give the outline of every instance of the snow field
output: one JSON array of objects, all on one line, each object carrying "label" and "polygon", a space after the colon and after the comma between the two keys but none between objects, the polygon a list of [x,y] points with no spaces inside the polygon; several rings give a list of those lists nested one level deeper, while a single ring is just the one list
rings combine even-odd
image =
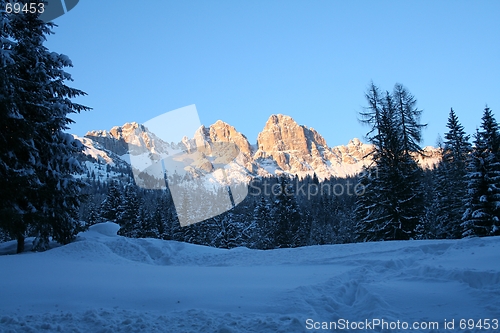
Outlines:
[{"label": "snow field", "polygon": [[[264,251],[241,248],[226,250],[156,239],[130,239],[115,235],[119,227],[111,222],[93,226],[73,243],[44,252],[0,256],[0,332],[281,332],[307,332],[306,320],[331,321],[343,318],[352,321],[379,318],[389,321],[438,321],[441,325],[438,332],[450,332],[442,327],[444,320],[500,318],[500,238],[490,238],[370,243],[320,246]],[[0,244],[0,253],[12,251],[12,243]]]}]

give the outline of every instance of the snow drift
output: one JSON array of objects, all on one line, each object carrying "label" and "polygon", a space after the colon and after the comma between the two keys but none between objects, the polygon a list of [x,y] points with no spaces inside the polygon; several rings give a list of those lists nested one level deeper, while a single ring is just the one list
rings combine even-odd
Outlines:
[{"label": "snow drift", "polygon": [[[390,322],[437,322],[440,326],[419,332],[445,332],[444,322],[454,321],[456,331],[461,319],[485,320],[500,319],[500,238],[478,238],[457,240],[407,241],[318,246],[264,251],[241,248],[226,250],[156,239],[130,239],[115,235],[119,227],[111,222],[93,226],[73,243],[44,252],[0,256],[0,332],[315,332],[322,322],[330,323],[341,319],[357,322],[378,318]],[[12,243],[0,244],[0,252],[7,253],[12,247]],[[374,331],[392,331],[378,326]],[[485,331],[475,327],[471,331]]]}]

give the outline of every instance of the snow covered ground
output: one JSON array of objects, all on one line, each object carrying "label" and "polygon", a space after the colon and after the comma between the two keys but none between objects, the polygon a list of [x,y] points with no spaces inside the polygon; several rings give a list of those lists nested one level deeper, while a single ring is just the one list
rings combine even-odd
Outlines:
[{"label": "snow covered ground", "polygon": [[[153,239],[132,239],[116,236],[117,224],[107,223],[93,226],[73,243],[44,252],[0,256],[0,332],[310,332],[331,331],[318,329],[334,323],[360,326],[367,323],[377,323],[377,319],[391,325],[417,324],[430,326],[429,322],[437,322],[440,328],[413,330],[424,332],[449,332],[454,330],[445,329],[444,322],[455,324],[455,331],[466,332],[500,331],[500,326],[494,331],[495,319],[500,319],[500,237],[453,240],[390,242],[321,246],[263,251],[240,248],[226,250]],[[460,319],[472,319],[490,324],[490,329],[459,329]],[[0,244],[0,252],[5,253],[13,249],[13,243]],[[366,331],[398,331],[379,326],[370,327]]]}]

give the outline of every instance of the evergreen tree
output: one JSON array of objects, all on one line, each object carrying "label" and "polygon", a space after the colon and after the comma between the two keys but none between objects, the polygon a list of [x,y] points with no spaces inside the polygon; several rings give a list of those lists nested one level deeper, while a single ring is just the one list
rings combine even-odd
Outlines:
[{"label": "evergreen tree", "polygon": [[152,214],[143,207],[145,206],[141,206],[138,211],[137,215],[132,218],[127,225],[131,231],[131,235],[128,237],[145,238],[160,238],[158,234],[157,223],[153,214]]},{"label": "evergreen tree", "polygon": [[[18,239],[18,252],[22,252],[24,248],[24,238],[28,227],[22,216],[33,208],[23,198],[22,192],[18,190],[30,184],[30,176],[34,173],[30,151],[32,155],[32,142],[21,136],[24,130],[28,132],[28,127],[14,101],[15,94],[16,72],[15,49],[18,43],[14,38],[14,32],[11,25],[12,15],[2,10],[0,14],[0,64],[1,68],[0,75],[0,116],[2,120],[2,129],[0,133],[0,213],[2,217],[0,221],[0,230],[3,230],[6,237]],[[5,8],[6,1],[0,1],[1,8]]]},{"label": "evergreen tree", "polygon": [[243,211],[239,210],[240,213],[235,217],[239,223],[240,231],[239,229],[240,236],[238,240],[237,246],[243,246],[249,248],[257,248],[257,243],[259,242],[260,230],[257,223],[253,218],[249,217],[246,211],[251,209],[247,208]]},{"label": "evergreen tree", "polygon": [[156,207],[154,214],[152,218],[156,229],[156,238],[167,240],[172,238],[171,231],[171,222],[172,218],[171,211],[171,207],[166,207],[166,200],[162,197],[159,201]]},{"label": "evergreen tree", "polygon": [[381,132],[383,127],[382,124],[382,118],[384,106],[383,105],[383,98],[382,94],[377,86],[371,81],[368,91],[365,93],[365,97],[369,105],[364,111],[360,112],[361,119],[361,123],[366,124],[371,126],[370,131],[366,134],[371,138],[371,142],[379,146],[383,146],[383,137]]},{"label": "evergreen tree", "polygon": [[[136,187],[130,184],[125,187],[124,195],[121,200],[117,201],[118,207],[116,211],[116,221],[121,227],[119,233],[121,235],[132,237],[152,237],[153,233],[150,216],[143,211],[141,211],[141,203],[139,199]],[[114,212],[112,207],[111,212]]]},{"label": "evergreen tree", "polygon": [[435,190],[437,203],[436,218],[439,223],[438,229],[439,233],[436,237],[443,238],[462,238],[461,219],[464,212],[464,199],[467,193],[466,172],[466,167],[468,158],[471,151],[471,145],[462,125],[461,125],[455,112],[451,108],[448,120],[447,126],[449,130],[445,135],[445,139],[442,149],[442,158],[435,171],[436,177],[436,188]]},{"label": "evergreen tree", "polygon": [[88,226],[90,226],[100,222],[100,219],[99,212],[95,205],[94,204],[90,204],[92,205],[89,205],[88,213],[87,217],[88,216],[86,221]]},{"label": "evergreen tree", "polygon": [[279,180],[280,190],[276,197],[271,215],[276,224],[276,232],[275,239],[277,247],[295,247],[305,245],[306,240],[309,233],[302,222],[302,218],[294,194],[293,190],[286,177],[287,176],[281,176]]},{"label": "evergreen tree", "polygon": [[384,97],[380,96],[379,89],[372,83],[366,96],[370,107],[361,113],[362,121],[372,127],[367,135],[374,148],[372,155],[373,165],[365,170],[364,175],[360,179],[358,190],[363,188],[363,194],[358,193],[357,207],[355,212],[358,219],[357,230],[358,240],[366,241],[371,240],[386,240],[411,239],[417,236],[417,226],[422,223],[423,213],[423,173],[412,155],[423,153],[419,145],[421,138],[421,130],[425,125],[418,123],[421,111],[416,108],[416,101],[406,88],[399,84],[395,85],[393,93],[387,92]]},{"label": "evergreen tree", "polygon": [[490,109],[486,107],[483,114],[481,127],[482,131],[478,130],[475,136],[474,147],[468,167],[468,197],[466,203],[466,210],[462,219],[463,237],[496,235],[500,234],[500,225],[499,221],[500,213],[500,135],[498,125]]},{"label": "evergreen tree", "polygon": [[395,106],[396,125],[400,146],[403,156],[409,156],[413,153],[421,153],[422,151],[420,144],[422,140],[421,130],[427,125],[419,123],[422,112],[416,106],[417,101],[414,96],[401,84],[396,84],[394,88],[393,95]]},{"label": "evergreen tree", "polygon": [[[0,225],[18,240],[18,252],[23,252],[24,238],[28,229],[36,235],[35,249],[42,250],[48,246],[49,237],[63,244],[68,243],[83,227],[77,217],[79,206],[84,197],[81,193],[84,183],[71,175],[83,172],[75,157],[84,147],[70,135],[63,132],[72,121],[67,115],[89,109],[74,103],[69,99],[86,94],[82,91],[66,86],[65,81],[71,81],[71,76],[63,68],[73,66],[67,56],[48,51],[43,45],[53,26],[38,19],[38,13],[8,14],[2,11],[2,58],[0,64],[4,70],[0,79],[2,87],[2,116],[5,116],[5,132],[0,141],[12,150],[0,152],[2,178],[2,192],[17,186],[16,193],[2,205],[2,211],[7,220]],[[1,1],[3,7],[6,1]]]},{"label": "evergreen tree", "polygon": [[184,193],[183,191],[181,204],[176,207],[177,211],[177,215],[182,227],[189,225],[195,222],[194,215],[194,211],[196,207],[192,202],[192,197],[186,188]]},{"label": "evergreen tree", "polygon": [[298,195],[296,200],[302,214],[302,221],[306,224],[310,226],[306,241],[306,245],[326,244],[324,235],[325,229],[324,221],[322,218],[324,215],[324,209],[321,207],[322,199],[321,193],[319,193],[319,180],[315,172],[312,176],[306,175],[299,183],[296,179],[294,183],[309,189],[308,194],[317,193],[314,195]]},{"label": "evergreen tree", "polygon": [[356,220],[354,212],[356,200],[356,196],[351,194],[336,196],[329,200],[325,200],[325,205],[328,205],[335,215],[332,219],[332,223],[327,223],[326,219],[324,223],[326,232],[331,236],[327,240],[327,244],[339,244],[350,243],[354,241],[354,236]]},{"label": "evergreen tree", "polygon": [[196,244],[200,244],[200,238],[202,238],[202,236],[200,233],[199,223],[191,223],[191,224],[184,226],[182,226],[183,236],[183,241],[189,243]]},{"label": "evergreen tree", "polygon": [[[417,227],[417,239],[435,239],[444,237],[443,228],[441,228],[443,225],[438,217],[442,212],[440,207],[440,202],[438,199],[439,188],[436,174],[438,167],[436,164],[433,169],[428,169],[424,171],[424,188],[427,194],[425,201],[424,213],[422,221]],[[438,147],[442,147],[442,143],[438,143]]]},{"label": "evergreen tree", "polygon": [[183,234],[176,209],[172,197],[170,190],[167,185],[167,189],[163,196],[161,209],[164,214],[166,222],[166,228],[168,231],[170,239],[178,241],[182,241],[184,239]]},{"label": "evergreen tree", "polygon": [[102,202],[100,212],[100,216],[104,221],[108,221],[112,222],[117,223],[122,211],[121,210],[123,207],[122,203],[123,201],[121,186],[115,181],[112,181],[108,188],[108,192],[106,197],[104,201]]},{"label": "evergreen tree", "polygon": [[426,125],[420,123],[420,118],[422,111],[416,107],[416,100],[412,94],[404,87],[400,84],[396,84],[393,93],[396,104],[396,132],[399,133],[398,137],[398,141],[400,145],[399,154],[395,159],[395,171],[393,179],[399,182],[399,186],[395,183],[393,183],[396,190],[396,208],[394,211],[396,220],[399,225],[395,232],[395,239],[408,239],[421,237],[418,233],[418,226],[426,222],[423,220],[424,204],[423,171],[415,160],[413,156],[418,154],[423,155],[423,151],[420,145],[422,138],[421,131]]},{"label": "evergreen tree", "polygon": [[212,243],[217,247],[222,248],[232,248],[242,246],[243,242],[243,234],[244,226],[242,222],[238,220],[233,210],[231,210],[224,213],[213,218],[215,229],[214,238]]},{"label": "evergreen tree", "polygon": [[381,167],[380,173],[377,166],[366,167],[362,173],[358,183],[356,196],[357,196],[355,212],[357,223],[355,228],[356,232],[356,240],[364,242],[369,241],[382,241],[389,237],[386,231],[391,229],[388,202],[390,203],[387,198],[390,193],[386,190],[382,191],[381,189],[385,189],[385,180],[389,177],[386,173],[386,169]]},{"label": "evergreen tree", "polygon": [[276,243],[275,236],[276,230],[275,232],[276,227],[274,221],[271,217],[271,209],[270,204],[263,194],[259,199],[257,204],[254,210],[253,219],[254,223],[256,226],[256,231],[257,239],[255,243],[255,248],[264,249],[273,249]]}]

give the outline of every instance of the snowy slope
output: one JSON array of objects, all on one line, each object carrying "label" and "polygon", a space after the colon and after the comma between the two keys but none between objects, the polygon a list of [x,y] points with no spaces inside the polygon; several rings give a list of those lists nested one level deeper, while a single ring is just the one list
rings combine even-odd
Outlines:
[{"label": "snowy slope", "polygon": [[[359,321],[383,319],[387,322],[437,321],[440,328],[432,332],[450,332],[443,327],[444,320],[455,320],[456,331],[467,331],[458,329],[459,319],[500,319],[500,238],[391,242],[320,246],[262,251],[240,248],[226,250],[153,239],[128,239],[116,235],[117,225],[107,223],[93,226],[88,232],[81,234],[76,242],[44,252],[0,256],[0,332],[300,332],[308,332],[307,323],[340,320]],[[0,244],[0,252],[4,253],[13,247],[11,243]],[[428,333],[433,330],[416,330]]]}]

